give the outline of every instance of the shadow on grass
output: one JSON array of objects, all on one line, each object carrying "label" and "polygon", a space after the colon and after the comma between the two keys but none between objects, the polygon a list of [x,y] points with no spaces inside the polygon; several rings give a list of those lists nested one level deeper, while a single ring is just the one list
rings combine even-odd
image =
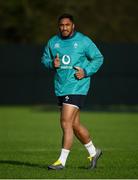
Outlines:
[{"label": "shadow on grass", "polygon": [[[13,160],[0,160],[0,164],[6,164],[20,166],[35,167],[37,168],[48,169],[47,167],[49,166],[46,164],[45,165],[32,163],[28,162],[24,162]],[[88,167],[80,166],[76,169],[88,170]]]},{"label": "shadow on grass", "polygon": [[80,166],[79,165],[78,169],[87,170],[88,170],[88,167]]},{"label": "shadow on grass", "polygon": [[47,169],[47,165],[33,164],[35,163],[24,162],[13,160],[0,160],[0,164],[5,164],[16,165],[23,166],[34,167]]}]

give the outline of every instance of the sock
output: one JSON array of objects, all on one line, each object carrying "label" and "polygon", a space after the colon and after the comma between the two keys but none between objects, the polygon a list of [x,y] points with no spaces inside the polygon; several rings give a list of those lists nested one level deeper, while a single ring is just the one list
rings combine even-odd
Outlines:
[{"label": "sock", "polygon": [[63,166],[65,166],[67,158],[69,154],[70,150],[64,149],[62,149],[61,152],[60,156],[58,160],[60,160],[60,162],[61,162]]},{"label": "sock", "polygon": [[96,149],[91,140],[88,144],[84,144],[84,145],[88,151],[91,157],[94,157],[96,153]]}]

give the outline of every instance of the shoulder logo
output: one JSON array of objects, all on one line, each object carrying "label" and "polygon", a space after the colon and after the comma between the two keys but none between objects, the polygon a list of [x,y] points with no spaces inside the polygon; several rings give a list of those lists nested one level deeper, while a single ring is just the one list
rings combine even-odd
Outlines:
[{"label": "shoulder logo", "polygon": [[55,43],[54,48],[60,48],[60,44],[59,43]]},{"label": "shoulder logo", "polygon": [[75,49],[76,47],[77,49],[78,45],[75,41],[74,46]]}]

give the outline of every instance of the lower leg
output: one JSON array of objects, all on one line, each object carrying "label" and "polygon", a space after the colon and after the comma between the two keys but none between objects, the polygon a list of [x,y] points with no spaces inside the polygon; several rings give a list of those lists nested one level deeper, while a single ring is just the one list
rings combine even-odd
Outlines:
[{"label": "lower leg", "polygon": [[[62,141],[62,148],[70,150],[72,146],[73,140],[73,130],[71,125],[67,123],[66,122],[66,126],[63,122],[62,125],[63,134]],[[63,127],[64,125],[64,129]]]},{"label": "lower leg", "polygon": [[61,110],[61,127],[63,131],[62,146],[62,148],[60,156],[58,160],[62,163],[63,166],[65,166],[66,161],[69,154],[70,150],[72,146],[73,140],[73,122],[75,117],[78,110],[78,109],[75,108],[69,105],[63,105],[62,109]]},{"label": "lower leg", "polygon": [[90,135],[87,129],[82,125],[81,126],[80,119],[79,111],[76,116],[73,124],[73,128],[75,136],[78,138],[81,143],[85,146],[89,153],[91,157],[95,156],[96,152],[96,149],[92,142],[91,137],[90,139]]},{"label": "lower leg", "polygon": [[66,149],[70,150],[72,146],[73,140],[73,122],[76,116],[78,109],[69,105],[63,105],[61,112],[61,126],[63,133],[62,142],[62,146],[65,150]]},{"label": "lower leg", "polygon": [[93,144],[88,131],[86,128],[81,125],[79,126],[78,126],[76,130],[74,130],[75,135],[79,140],[86,148],[88,151],[90,155],[91,156],[93,156],[91,157],[95,156],[96,152],[96,149],[94,145]]},{"label": "lower leg", "polygon": [[79,123],[75,128],[74,126],[74,130],[73,128],[75,136],[77,137],[82,144],[86,144],[90,142],[91,140],[88,130],[82,125]]}]

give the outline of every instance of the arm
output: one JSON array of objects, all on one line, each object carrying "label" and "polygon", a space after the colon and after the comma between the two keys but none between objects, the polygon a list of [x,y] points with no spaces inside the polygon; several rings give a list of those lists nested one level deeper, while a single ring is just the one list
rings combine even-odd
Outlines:
[{"label": "arm", "polygon": [[45,47],[43,55],[41,59],[41,61],[46,67],[50,69],[54,69],[53,62],[53,58],[50,48],[50,44],[49,41],[46,47]]},{"label": "arm", "polygon": [[102,55],[94,43],[90,40],[88,41],[91,42],[87,46],[85,50],[85,52],[86,56],[89,61],[89,62],[85,68],[84,67],[85,76],[87,77],[92,75],[97,72],[103,63],[103,57]]}]

